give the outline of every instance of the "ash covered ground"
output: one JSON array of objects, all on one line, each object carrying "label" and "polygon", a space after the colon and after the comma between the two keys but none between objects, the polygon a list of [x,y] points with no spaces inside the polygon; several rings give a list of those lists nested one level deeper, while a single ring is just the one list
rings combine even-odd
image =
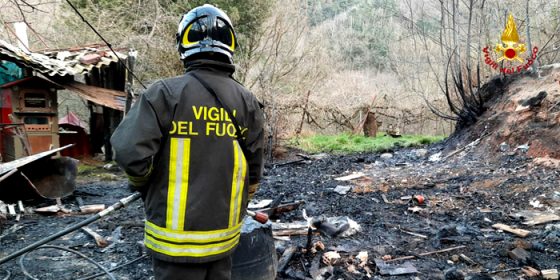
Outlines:
[{"label": "ash covered ground", "polygon": [[[346,216],[361,225],[361,231],[348,237],[332,237],[314,232],[311,244],[321,241],[326,247],[315,252],[306,252],[307,235],[292,235],[289,241],[277,240],[278,257],[290,246],[296,246],[296,251],[285,269],[278,275],[278,279],[320,279],[416,279],[455,279],[462,274],[468,279],[522,279],[521,267],[530,266],[538,270],[560,268],[560,223],[554,222],[533,226],[523,225],[524,218],[514,215],[523,210],[557,213],[560,206],[560,172],[556,169],[534,164],[522,150],[496,153],[500,160],[487,161],[466,151],[449,159],[432,162],[427,159],[444,148],[442,144],[425,149],[404,149],[393,152],[392,156],[377,154],[364,154],[345,156],[327,155],[320,159],[311,159],[296,163],[268,165],[266,177],[254,200],[282,197],[284,203],[300,200],[306,202],[295,210],[277,215],[275,222],[304,222],[301,210],[305,209],[309,217],[325,217]],[[80,182],[75,194],[62,200],[63,205],[74,213],[51,215],[25,214],[19,222],[10,219],[3,226],[4,234],[16,225],[23,228],[6,235],[0,240],[0,256],[4,256],[30,243],[87,217],[74,214],[78,211],[76,198],[81,197],[85,204],[111,204],[128,194],[122,174],[118,171],[107,173],[100,168],[80,177]],[[110,241],[108,246],[101,249],[85,231],[77,231],[50,243],[74,249],[92,258],[107,268],[115,267],[142,256],[143,207],[139,201],[89,227]],[[38,279],[80,279],[99,272],[94,266],[71,254],[49,249],[42,249],[30,253],[23,262],[24,268]],[[396,266],[408,262],[419,272],[400,276],[381,275],[375,264],[374,258],[394,259],[402,256],[414,256],[410,260],[392,262]],[[150,279],[151,267],[149,258],[142,259],[113,272],[117,279]],[[17,260],[0,266],[0,276],[10,274],[10,279],[26,279]],[[532,231],[526,238],[491,228],[496,222]],[[513,259],[509,252],[522,246],[531,256],[524,260]],[[334,179],[353,172],[362,172],[365,176],[349,181],[338,181]],[[322,258],[325,252],[335,251],[341,255],[341,259],[325,262]],[[448,252],[423,256],[419,254],[463,245],[466,247]],[[422,194],[426,199],[425,204],[416,206],[407,196]],[[28,208],[52,205],[55,201],[43,201],[38,203],[25,203]],[[368,252],[368,260],[360,266],[356,256],[363,251]],[[337,186],[349,186],[350,190],[345,195],[334,191]],[[472,259],[474,264],[453,256],[462,254]]]},{"label": "ash covered ground", "polygon": [[[560,65],[553,65],[536,77],[525,75],[493,80],[483,95],[486,110],[474,124],[456,132],[446,141],[424,149],[398,149],[388,154],[373,153],[342,156],[328,155],[300,158],[294,150],[289,158],[268,165],[260,190],[256,194],[255,201],[281,198],[282,203],[305,201],[297,209],[277,215],[274,219],[275,225],[304,225],[303,233],[296,231],[289,237],[277,235],[276,245],[278,257],[292,255],[278,273],[279,279],[541,279],[532,275],[544,270],[560,269],[560,159]],[[34,208],[53,205],[54,201],[25,202],[27,208],[19,223],[12,217],[0,224],[0,258],[87,217],[78,214],[77,199],[81,198],[84,204],[112,204],[129,194],[123,174],[119,170],[107,171],[100,166],[80,175],[77,189],[73,195],[63,199],[62,203],[70,212],[44,216],[33,212]],[[109,269],[127,264],[113,272],[117,279],[151,279],[151,265],[141,244],[143,232],[143,206],[139,201],[88,227],[107,240],[108,246],[98,246],[91,236],[80,230],[58,239],[51,243],[79,251]],[[49,249],[42,249],[30,253],[21,265],[14,260],[0,266],[0,279],[25,279],[23,269],[37,279],[83,279],[100,272],[93,265],[71,254]],[[334,224],[329,235],[322,224],[308,234],[304,210],[311,222],[340,216],[351,219],[362,227],[358,233],[345,237],[346,227]],[[359,172],[363,174],[351,180],[343,181],[335,179]],[[419,204],[410,198],[421,194],[426,200]]]}]

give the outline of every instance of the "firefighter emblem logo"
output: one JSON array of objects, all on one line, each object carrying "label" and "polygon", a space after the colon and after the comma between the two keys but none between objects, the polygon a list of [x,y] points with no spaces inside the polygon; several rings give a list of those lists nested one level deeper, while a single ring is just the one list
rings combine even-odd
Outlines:
[{"label": "firefighter emblem logo", "polygon": [[511,13],[508,17],[506,25],[501,36],[501,43],[497,43],[494,50],[498,59],[494,60],[491,56],[489,47],[485,47],[483,50],[485,59],[485,63],[495,69],[499,68],[501,73],[509,74],[518,73],[529,68],[534,62],[537,56],[538,51],[538,47],[533,47],[527,59],[527,64],[522,56],[526,56],[527,49],[525,44],[521,43],[513,15]]},{"label": "firefighter emblem logo", "polygon": [[526,50],[525,44],[519,43],[519,37],[514,19],[512,14],[510,14],[507,22],[506,27],[501,36],[502,43],[497,44],[495,50],[498,53],[503,55],[497,59],[497,62],[501,62],[502,60],[506,59],[510,61],[516,60],[523,64],[524,60],[518,55],[525,52]]}]

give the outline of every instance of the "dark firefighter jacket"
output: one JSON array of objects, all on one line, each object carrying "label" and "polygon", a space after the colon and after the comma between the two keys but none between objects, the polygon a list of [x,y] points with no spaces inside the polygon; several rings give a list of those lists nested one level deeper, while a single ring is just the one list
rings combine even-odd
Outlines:
[{"label": "dark firefighter jacket", "polygon": [[[111,138],[111,142],[116,152],[116,160],[129,176],[129,182],[143,193],[146,215],[144,243],[154,257],[166,261],[200,263],[220,259],[230,254],[239,242],[241,223],[246,211],[248,186],[259,182],[263,163],[263,115],[257,100],[248,90],[231,78],[235,66],[208,60],[198,60],[189,64],[185,75],[159,81],[150,86],[128,113]],[[210,93],[193,77],[194,73],[212,87],[221,100],[233,112],[243,136],[246,152],[245,156],[236,138],[236,130],[227,113],[219,104],[214,96]]]}]

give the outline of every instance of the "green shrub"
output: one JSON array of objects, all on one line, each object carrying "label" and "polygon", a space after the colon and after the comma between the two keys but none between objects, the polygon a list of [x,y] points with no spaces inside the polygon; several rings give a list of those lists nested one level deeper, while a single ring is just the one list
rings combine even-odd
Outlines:
[{"label": "green shrub", "polygon": [[414,147],[431,144],[443,140],[443,136],[408,135],[403,135],[402,137],[396,138],[386,135],[379,135],[375,138],[372,138],[358,135],[342,134],[337,135],[317,135],[288,140],[288,145],[292,147],[298,148],[310,153],[326,152],[338,154],[342,154],[362,152],[384,152],[403,147]]}]

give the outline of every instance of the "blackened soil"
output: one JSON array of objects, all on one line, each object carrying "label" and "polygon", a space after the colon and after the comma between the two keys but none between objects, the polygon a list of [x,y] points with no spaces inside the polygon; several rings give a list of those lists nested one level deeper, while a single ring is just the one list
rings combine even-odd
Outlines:
[{"label": "blackened soil", "polygon": [[[88,226],[109,241],[109,246],[102,248],[96,245],[94,239],[81,230],[75,231],[48,244],[70,248],[84,254],[109,269],[138,258],[144,254],[141,242],[143,238],[143,205],[139,200],[127,207]],[[24,267],[29,274],[38,279],[80,279],[101,272],[98,268],[72,253],[50,249],[41,249],[29,253],[25,258],[23,263]],[[88,215],[80,215],[59,213],[49,216],[34,214],[25,214],[18,224],[12,219],[4,228],[5,232],[12,226],[17,224],[24,227],[14,233],[8,235],[0,241],[0,256],[4,257],[44,237],[48,236],[88,217]],[[84,204],[104,204],[108,206],[131,193],[125,188],[125,181],[121,179],[114,181],[106,181],[106,177],[115,178],[124,178],[116,174],[103,174],[101,181],[95,174],[89,174],[81,178],[77,189],[73,195],[62,200],[64,206],[75,213],[79,211],[75,197],[83,198]],[[149,279],[152,273],[150,258],[144,257],[138,261],[114,272],[116,279]],[[0,278],[8,272],[12,275],[8,279],[33,279],[25,277],[19,262],[20,257],[4,264],[0,265]],[[55,200],[23,203],[32,211],[31,207],[35,208],[56,204]],[[94,279],[110,279],[104,276]]]},{"label": "blackened soil", "polygon": [[[537,242],[549,250],[560,251],[559,227],[546,229],[546,225],[530,226],[523,225],[519,219],[509,216],[522,210],[532,210],[558,212],[560,205],[559,171],[532,166],[524,154],[494,154],[492,162],[466,155],[434,163],[427,160],[427,156],[439,152],[443,147],[433,146],[425,157],[416,150],[405,149],[396,152],[391,159],[382,159],[379,154],[368,154],[348,156],[334,156],[297,165],[288,165],[268,170],[266,183],[257,195],[257,199],[274,198],[283,193],[285,201],[302,200],[309,216],[347,216],[362,225],[362,232],[347,238],[314,237],[313,241],[322,240],[327,247],[326,251],[337,250],[344,259],[335,265],[333,279],[367,279],[364,269],[358,269],[358,273],[348,273],[347,265],[358,262],[351,260],[361,251],[367,251],[370,259],[368,266],[375,272],[373,259],[388,255],[393,257],[412,256],[427,252],[464,245],[464,249],[417,258],[411,262],[420,272],[417,277],[421,279],[444,279],[444,272],[454,268],[469,278],[483,277],[485,272],[492,272],[529,265],[537,269],[560,268],[560,255],[548,252],[529,250],[532,258],[526,263],[520,263],[508,257],[508,251],[522,243],[513,234],[492,230],[492,224],[501,223],[529,230],[531,234],[522,240],[527,243]],[[308,277],[309,266],[321,251],[315,255],[296,254],[289,268],[280,276],[288,279]],[[428,202],[414,213],[407,209],[415,205],[401,197],[422,194]],[[352,185],[370,191],[366,193],[349,193],[342,195],[332,190],[338,185]],[[353,172],[364,172],[368,178],[349,182],[341,182],[333,179]],[[489,274],[496,279],[516,279],[523,274],[519,270],[509,272]],[[303,220],[301,211],[295,211],[280,217],[282,222]],[[280,248],[296,244],[305,249],[307,238],[303,236],[294,237]],[[478,264],[470,265],[462,261],[450,262],[452,255],[465,254]],[[402,276],[374,276],[380,279],[411,279],[412,275]],[[535,208],[529,203],[536,200],[544,205],[540,208]],[[420,234],[428,238],[423,238],[406,234],[403,230]],[[386,197],[389,203],[384,202],[382,195]]]},{"label": "blackened soil", "polygon": [[[395,152],[391,159],[382,159],[379,154],[366,154],[346,156],[328,156],[322,159],[284,165],[270,165],[266,171],[266,177],[254,199],[273,199],[283,194],[283,203],[301,199],[306,202],[299,209],[279,215],[278,222],[303,222],[302,208],[312,217],[347,216],[360,224],[362,231],[347,238],[313,235],[313,242],[321,240],[326,246],[326,250],[307,255],[303,253],[307,238],[303,236],[292,236],[290,241],[278,241],[277,245],[279,256],[284,248],[294,245],[299,248],[284,272],[277,279],[310,279],[310,265],[325,252],[335,250],[340,253],[343,259],[334,264],[333,272],[323,275],[324,279],[368,279],[364,268],[358,266],[355,273],[348,272],[348,266],[356,261],[352,259],[361,251],[367,251],[369,256],[368,266],[373,272],[372,279],[444,279],[445,272],[454,268],[469,279],[483,279],[484,273],[510,269],[528,265],[538,269],[560,269],[560,256],[552,251],[560,251],[560,227],[558,222],[534,226],[523,225],[522,220],[511,216],[521,210],[560,211],[560,171],[531,165],[523,153],[496,155],[502,160],[489,162],[467,155],[454,157],[442,162],[429,162],[427,157],[440,151],[442,147],[434,146],[424,155],[416,150],[405,149]],[[92,258],[105,267],[111,268],[142,256],[143,206],[139,201],[128,207],[89,226],[101,235],[112,238],[110,247],[100,248],[84,231],[77,231],[50,243],[74,249]],[[0,258],[86,217],[66,214],[47,216],[28,213],[17,224],[12,217],[3,227],[4,233],[15,224],[24,227],[0,240]],[[26,270],[38,279],[77,279],[100,272],[94,266],[74,255],[49,249],[42,249],[30,253],[24,263]],[[81,197],[85,204],[111,204],[129,194],[120,171],[99,177],[93,173],[81,177],[79,186],[73,196],[63,199],[64,206],[77,212],[76,198]],[[380,276],[372,259],[388,255],[394,257],[411,256],[461,245],[465,248],[449,252],[419,257],[409,261],[420,271],[417,275],[395,276]],[[149,257],[112,272],[117,279],[150,279],[152,272]],[[510,258],[508,252],[520,244],[519,240],[539,243],[540,249],[526,249],[532,257],[524,264]],[[0,266],[0,280],[10,271],[11,279],[26,279],[18,262],[13,260]],[[527,238],[518,238],[512,234],[495,230],[491,226],[496,223],[502,223],[532,231]],[[401,197],[418,194],[425,196],[427,202],[415,212],[407,210],[413,203]],[[495,279],[518,279],[523,274],[518,270],[487,274]],[[344,182],[334,180],[352,172],[364,172],[367,178]],[[342,195],[332,190],[338,185],[358,186],[361,192],[352,192]],[[477,264],[468,264],[463,261],[451,262],[452,254],[469,256]],[[27,207],[54,205],[54,201],[26,202]],[[419,233],[427,238],[410,235],[403,231]],[[383,194],[389,203],[384,202]]]}]

